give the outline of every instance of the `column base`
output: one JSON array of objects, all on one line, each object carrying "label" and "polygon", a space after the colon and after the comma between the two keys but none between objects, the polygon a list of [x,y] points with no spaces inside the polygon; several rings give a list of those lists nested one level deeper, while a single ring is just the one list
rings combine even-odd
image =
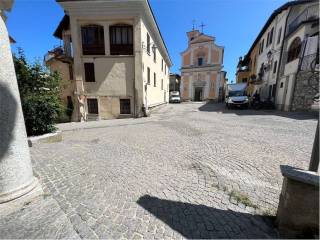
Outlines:
[{"label": "column base", "polygon": [[41,186],[37,178],[34,177],[32,181],[26,185],[20,188],[13,191],[2,194],[0,194],[0,213],[3,206],[3,205],[7,205],[5,203],[11,202],[11,201],[19,199],[20,197],[27,196],[31,196],[35,197],[34,195],[38,196],[43,193]]}]

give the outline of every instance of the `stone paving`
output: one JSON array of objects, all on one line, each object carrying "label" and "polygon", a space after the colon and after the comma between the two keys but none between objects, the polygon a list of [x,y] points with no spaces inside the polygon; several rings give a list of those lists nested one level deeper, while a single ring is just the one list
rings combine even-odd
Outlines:
[{"label": "stone paving", "polygon": [[63,131],[63,141],[58,143],[36,143],[31,149],[34,170],[44,187],[45,196],[30,203],[21,210],[0,217],[0,238],[87,238],[138,239],[223,238],[277,238],[278,234],[273,225],[272,218],[275,214],[282,182],[279,165],[284,164],[304,168],[308,166],[317,120],[304,114],[255,111],[249,110],[225,110],[221,104],[188,103],[164,106],[154,111],[150,118],[116,120],[59,125]]}]

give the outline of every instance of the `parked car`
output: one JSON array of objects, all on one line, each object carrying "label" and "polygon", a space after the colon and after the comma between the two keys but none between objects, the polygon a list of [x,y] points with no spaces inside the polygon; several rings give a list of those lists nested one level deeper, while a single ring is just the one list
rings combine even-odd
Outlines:
[{"label": "parked car", "polygon": [[249,106],[249,99],[246,92],[247,88],[247,84],[245,83],[241,83],[239,84],[228,84],[226,94],[226,101],[225,99],[226,107],[229,109],[233,107],[244,108],[246,108],[246,110]]},{"label": "parked car", "polygon": [[170,92],[169,98],[169,102],[172,103],[181,103],[180,93],[177,91],[174,91]]}]

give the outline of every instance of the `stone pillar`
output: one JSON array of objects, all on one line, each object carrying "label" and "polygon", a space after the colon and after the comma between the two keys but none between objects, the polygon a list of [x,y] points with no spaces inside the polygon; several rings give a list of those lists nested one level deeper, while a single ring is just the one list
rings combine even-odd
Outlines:
[{"label": "stone pillar", "polygon": [[1,16],[1,3],[0,6],[0,203],[7,202],[20,197],[32,191],[38,185],[38,181],[33,175],[27,138],[20,98],[9,41],[8,33],[3,19]]},{"label": "stone pillar", "polygon": [[85,98],[83,78],[83,67],[81,55],[82,51],[81,42],[81,34],[78,22],[74,16],[70,16],[71,37],[73,45],[73,52],[74,56],[73,61],[75,86],[75,104],[74,109],[75,113],[73,117],[72,121],[84,121],[86,117],[86,113],[85,106],[86,102]]},{"label": "stone pillar", "polygon": [[142,117],[144,114],[142,110],[143,104],[144,102],[143,98],[144,86],[142,72],[142,45],[141,47],[142,42],[141,29],[142,22],[140,17],[137,17],[134,22],[134,52],[135,56],[134,61],[135,70],[134,83],[134,113],[135,117]]}]

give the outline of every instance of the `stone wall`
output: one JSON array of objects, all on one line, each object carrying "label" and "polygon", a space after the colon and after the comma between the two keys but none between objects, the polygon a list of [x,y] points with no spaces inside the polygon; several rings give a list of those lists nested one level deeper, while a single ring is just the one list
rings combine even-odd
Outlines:
[{"label": "stone wall", "polygon": [[316,94],[319,93],[319,74],[313,72],[307,71],[300,71],[296,76],[296,85],[294,91],[292,103],[292,111],[309,111],[311,110],[311,106],[313,103],[313,99]]}]

